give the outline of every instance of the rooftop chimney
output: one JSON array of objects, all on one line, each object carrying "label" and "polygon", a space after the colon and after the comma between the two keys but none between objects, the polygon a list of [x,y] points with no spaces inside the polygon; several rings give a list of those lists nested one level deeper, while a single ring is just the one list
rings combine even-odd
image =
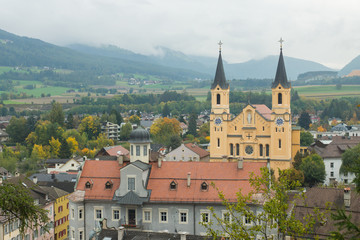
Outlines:
[{"label": "rooftop chimney", "polygon": [[122,226],[120,226],[118,230],[118,240],[122,240],[124,236],[124,234],[125,228]]},{"label": "rooftop chimney", "polygon": [[158,168],[161,168],[162,164],[162,160],[161,157],[158,157]]},{"label": "rooftop chimney", "polygon": [[351,203],[350,201],[351,195],[351,189],[349,188],[344,188],[344,204],[346,208],[349,208]]},{"label": "rooftop chimney", "polygon": [[37,180],[37,176],[33,176],[33,179],[32,179],[35,184],[37,184],[38,178]]},{"label": "rooftop chimney", "polygon": [[122,165],[123,164],[124,156],[122,152],[120,151],[118,151],[117,154],[117,158],[119,165]]},{"label": "rooftop chimney", "polygon": [[243,169],[243,158],[239,157],[241,158],[238,158],[238,169]]},{"label": "rooftop chimney", "polygon": [[190,187],[191,183],[191,172],[188,172],[187,177],[187,187]]}]

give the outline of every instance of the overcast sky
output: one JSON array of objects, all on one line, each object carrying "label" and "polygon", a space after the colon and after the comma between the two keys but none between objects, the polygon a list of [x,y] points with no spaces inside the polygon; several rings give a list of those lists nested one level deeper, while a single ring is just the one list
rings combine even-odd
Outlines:
[{"label": "overcast sky", "polygon": [[112,44],[138,53],[151,54],[156,54],[154,47],[163,46],[189,54],[217,57],[218,44],[220,39],[223,43],[223,59],[232,63],[242,62],[253,59],[259,59],[269,55],[277,55],[279,51],[279,40],[281,36],[285,41],[283,45],[284,55],[299,58],[315,61],[334,68],[341,68],[355,57],[360,54],[360,0],[193,0],[0,0],[0,29],[22,36],[26,36],[39,39],[62,46],[73,43],[82,43],[91,45]]}]

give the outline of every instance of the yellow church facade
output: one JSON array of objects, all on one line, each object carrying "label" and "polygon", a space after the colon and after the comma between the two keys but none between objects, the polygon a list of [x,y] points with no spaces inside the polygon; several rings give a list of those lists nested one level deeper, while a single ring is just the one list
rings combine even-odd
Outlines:
[{"label": "yellow church facade", "polygon": [[277,169],[286,169],[291,167],[291,163],[297,151],[300,151],[300,128],[292,126],[290,100],[291,102],[291,86],[287,79],[283,57],[281,48],[278,65],[274,82],[272,84],[272,108],[270,109],[264,104],[249,104],[244,108],[240,114],[234,117],[230,113],[229,101],[230,87],[226,80],[222,61],[221,50],[220,48],[218,63],[214,81],[211,87],[211,104],[210,127],[210,161],[231,161],[242,159],[245,161],[265,161],[270,163],[270,167],[277,172]]}]

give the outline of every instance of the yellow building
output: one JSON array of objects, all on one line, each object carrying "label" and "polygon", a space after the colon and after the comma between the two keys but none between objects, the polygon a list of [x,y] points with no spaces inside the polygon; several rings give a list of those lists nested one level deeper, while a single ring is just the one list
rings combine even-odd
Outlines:
[{"label": "yellow building", "polygon": [[229,101],[230,87],[226,80],[222,62],[221,47],[214,81],[211,87],[211,105],[210,128],[210,161],[226,161],[240,159],[247,161],[269,161],[272,169],[286,169],[291,167],[291,162],[297,152],[300,148],[300,128],[292,126],[290,102],[291,98],[291,84],[288,82],[281,48],[275,79],[272,85],[272,110],[263,104],[249,104],[244,108],[240,114],[234,117],[230,113]]},{"label": "yellow building", "polygon": [[57,196],[56,200],[54,204],[54,230],[55,240],[59,240],[68,239],[69,219],[68,221],[69,215],[69,201],[67,197],[69,194],[66,192],[60,189],[54,187],[53,189]]}]

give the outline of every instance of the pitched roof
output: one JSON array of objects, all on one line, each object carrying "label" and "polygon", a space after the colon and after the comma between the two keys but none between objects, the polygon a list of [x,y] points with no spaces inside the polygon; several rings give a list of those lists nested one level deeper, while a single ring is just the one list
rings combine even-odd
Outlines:
[{"label": "pitched roof", "polygon": [[[266,163],[262,162],[243,162],[243,169],[237,169],[237,162],[167,162],[163,161],[160,169],[154,162],[151,170],[149,179],[148,188],[151,191],[150,202],[221,202],[216,191],[213,187],[209,186],[207,191],[201,191],[201,185],[204,181],[208,184],[214,182],[215,186],[221,190],[230,201],[236,201],[236,193],[241,188],[243,194],[248,194],[251,188],[249,181],[250,173],[260,174],[260,168],[266,166]],[[174,179],[177,183],[177,190],[170,190],[170,184]],[[191,172],[191,182],[190,187],[187,187],[187,174]]]},{"label": "pitched roof", "polygon": [[141,169],[142,170],[146,170],[152,167],[151,166],[151,165],[145,163],[139,160],[136,160],[136,161],[129,164],[130,166],[131,164]]},{"label": "pitched roof", "polygon": [[271,118],[271,114],[272,112],[266,105],[262,104],[252,104],[252,105],[256,110],[258,113],[262,115],[265,119],[270,120]]},{"label": "pitched roof", "polygon": [[204,157],[209,156],[210,154],[209,152],[203,149],[194,143],[188,143],[184,145],[186,146],[186,147],[200,156],[200,159]]},{"label": "pitched roof", "polygon": [[276,88],[280,83],[282,87],[286,88],[290,88],[291,86],[292,85],[288,82],[286,72],[283,56],[282,50],[281,48],[276,74],[275,79],[273,83],[272,84],[272,88]]},{"label": "pitched roof", "polygon": [[104,148],[108,155],[112,156],[116,156],[120,153],[119,152],[123,155],[125,155],[125,156],[129,154],[129,151],[127,149],[120,145],[115,145],[117,146],[104,147]]},{"label": "pitched roof", "polygon": [[[92,160],[87,160],[84,164],[82,172],[77,185],[76,190],[81,190],[85,191],[85,199],[99,199],[112,200],[115,190],[119,187],[120,183],[120,169],[121,167],[117,161],[110,161],[102,160],[104,161]],[[105,185],[107,181],[112,182],[112,187],[109,189],[105,189]],[[85,185],[88,181],[92,184],[90,188],[86,188]]]},{"label": "pitched roof", "polygon": [[344,137],[346,136],[333,136],[332,139],[331,143],[330,143],[326,145],[320,143],[320,144],[315,143],[313,147],[316,153],[320,155],[323,158],[341,158],[342,153],[346,150],[354,147],[360,143],[360,137],[358,136]]},{"label": "pitched roof", "polygon": [[48,159],[44,162],[47,164],[51,164],[60,163],[64,164],[70,160],[71,159]]},{"label": "pitched roof", "polygon": [[216,72],[215,75],[214,81],[212,84],[211,89],[215,89],[218,84],[222,89],[227,89],[229,88],[229,84],[226,81],[226,79],[224,71],[222,58],[221,53],[221,51],[219,51],[219,55]]},{"label": "pitched roof", "polygon": [[[305,201],[301,199],[297,199],[297,204],[294,209],[296,219],[303,220],[303,217],[313,212],[314,208],[317,208],[321,211],[326,208],[326,203],[332,203],[329,214],[325,215],[326,224],[316,224],[314,230],[315,234],[322,236],[329,236],[331,231],[336,231],[335,221],[331,218],[330,214],[335,213],[338,208],[343,208],[344,206],[344,189],[338,188],[322,188],[315,187],[308,189],[305,193]],[[350,208],[345,208],[347,214],[351,213],[352,217],[352,222],[356,223],[360,223],[360,196],[357,192],[351,191],[350,204]]]},{"label": "pitched roof", "polygon": [[149,198],[149,196],[147,197],[140,197],[135,193],[133,191],[129,191],[128,193],[121,197],[117,198],[116,197],[113,199],[118,201],[116,202],[120,204],[135,205],[141,205],[145,202],[148,202]]}]

